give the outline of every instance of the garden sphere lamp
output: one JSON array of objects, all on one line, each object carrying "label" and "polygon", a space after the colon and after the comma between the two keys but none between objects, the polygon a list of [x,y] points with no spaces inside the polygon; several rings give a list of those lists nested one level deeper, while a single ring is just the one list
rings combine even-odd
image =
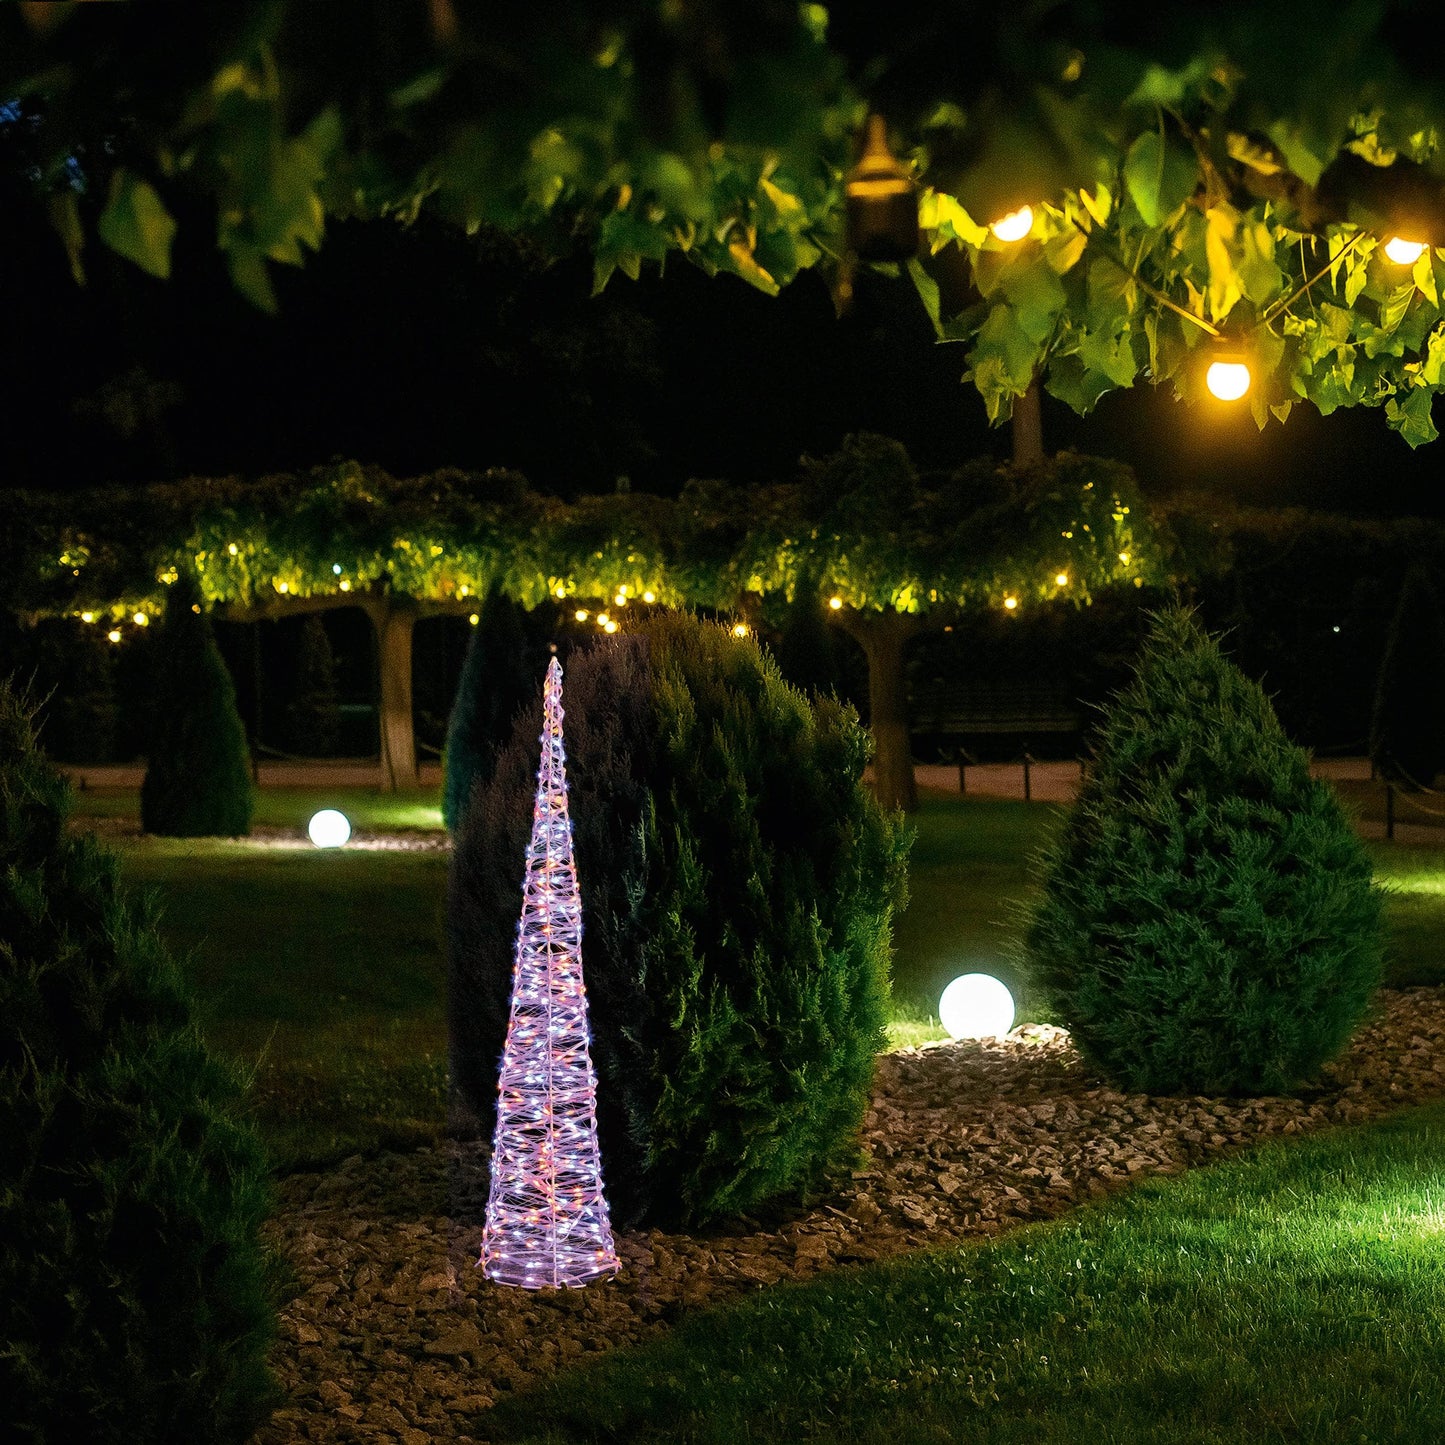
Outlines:
[{"label": "garden sphere lamp", "polygon": [[347,843],[351,835],[351,824],[343,813],[334,809],[323,809],[313,815],[307,824],[307,836],[315,847],[323,849],[340,848]]},{"label": "garden sphere lamp", "polygon": [[982,973],[969,973],[954,979],[944,990],[939,1003],[939,1017],[944,1028],[953,1039],[979,1039],[1006,1035],[1012,1027],[1015,1015],[1014,999],[1008,989],[998,978]]}]

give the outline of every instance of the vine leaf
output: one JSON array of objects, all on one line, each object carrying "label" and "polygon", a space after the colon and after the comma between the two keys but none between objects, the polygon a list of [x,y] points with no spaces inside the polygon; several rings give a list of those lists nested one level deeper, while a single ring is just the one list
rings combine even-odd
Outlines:
[{"label": "vine leaf", "polygon": [[160,280],[169,278],[171,245],[176,229],[176,223],[153,187],[128,169],[120,168],[112,178],[108,201],[98,223],[99,234],[109,247]]}]

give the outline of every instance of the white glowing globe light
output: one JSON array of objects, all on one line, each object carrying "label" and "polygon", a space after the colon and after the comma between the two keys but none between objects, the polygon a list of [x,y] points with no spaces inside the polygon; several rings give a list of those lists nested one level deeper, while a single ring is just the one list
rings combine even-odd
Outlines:
[{"label": "white glowing globe light", "polygon": [[318,848],[338,848],[344,846],[351,836],[351,825],[344,814],[335,809],[322,809],[312,816],[307,827],[307,833],[311,842]]},{"label": "white glowing globe light", "polygon": [[1397,236],[1391,238],[1384,247],[1385,254],[1392,262],[1402,265],[1412,265],[1426,249],[1425,243]]},{"label": "white glowing globe light", "polygon": [[1014,1000],[1007,987],[998,979],[983,973],[970,973],[954,979],[945,989],[938,1004],[941,1024],[953,1039],[994,1037],[1006,1035],[1013,1026],[1015,1011]]},{"label": "white glowing globe light", "polygon": [[1013,242],[1021,239],[1029,234],[1033,223],[1033,213],[1030,206],[1026,205],[993,222],[990,229],[999,240],[1006,242]]},{"label": "white glowing globe light", "polygon": [[1223,401],[1235,401],[1241,399],[1249,390],[1251,378],[1248,366],[1241,362],[1216,361],[1209,365],[1206,375],[1206,384],[1212,395]]}]

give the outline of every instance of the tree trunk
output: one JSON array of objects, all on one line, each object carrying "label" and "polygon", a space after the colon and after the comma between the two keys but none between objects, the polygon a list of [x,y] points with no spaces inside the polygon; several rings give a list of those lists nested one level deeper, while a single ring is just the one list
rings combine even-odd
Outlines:
[{"label": "tree trunk", "polygon": [[1026,464],[1043,461],[1044,455],[1039,382],[1036,377],[1025,393],[1014,400],[1012,411],[1012,427],[1013,459],[1016,464]]},{"label": "tree trunk", "polygon": [[379,672],[380,787],[385,793],[419,787],[412,709],[412,666],[413,632],[417,611],[414,601],[389,594],[378,594],[367,599],[364,605],[376,635]]},{"label": "tree trunk", "polygon": [[912,812],[918,805],[913,767],[907,704],[905,653],[907,640],[919,630],[917,617],[897,612],[880,613],[852,613],[838,619],[840,623],[861,645],[867,658],[869,681],[870,727],[874,743],[873,782],[875,795],[882,807]]}]

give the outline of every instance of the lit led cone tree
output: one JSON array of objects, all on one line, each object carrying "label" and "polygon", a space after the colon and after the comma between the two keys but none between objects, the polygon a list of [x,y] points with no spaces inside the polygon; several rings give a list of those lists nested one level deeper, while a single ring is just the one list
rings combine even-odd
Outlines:
[{"label": "lit led cone tree", "polygon": [[581,903],[574,860],[565,771],[561,668],[554,656],[546,677],[541,755],[516,948],[508,1027],[502,1058],[490,1185],[480,1263],[488,1279],[525,1288],[577,1287],[617,1271],[618,1265],[603,1188],[595,1115],[596,1081],[589,1050],[588,1018],[581,959]]}]

